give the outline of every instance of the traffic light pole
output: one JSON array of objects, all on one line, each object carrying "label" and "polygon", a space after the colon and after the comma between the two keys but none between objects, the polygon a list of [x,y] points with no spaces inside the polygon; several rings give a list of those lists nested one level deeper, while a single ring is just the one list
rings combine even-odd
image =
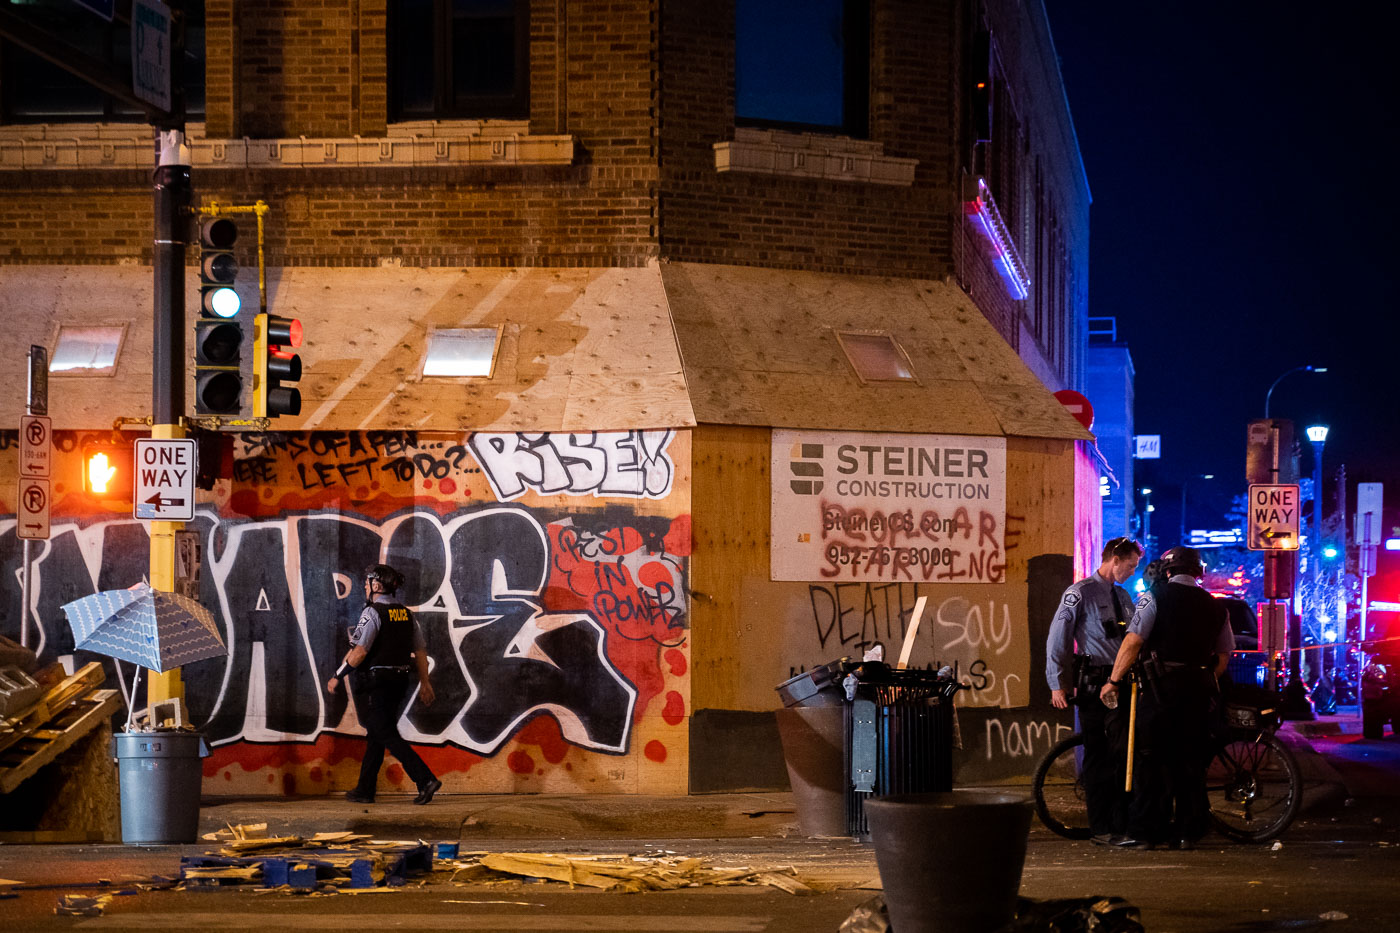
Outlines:
[{"label": "traffic light pole", "polygon": [[[154,439],[172,439],[186,436],[180,420],[185,410],[185,263],[192,195],[189,153],[182,130],[161,130],[158,136],[159,149],[154,188],[155,232],[153,256],[154,278],[154,313],[152,390],[153,420],[151,435]],[[154,521],[150,523],[149,583],[155,591],[174,592],[176,533],[185,527],[183,522]],[[183,698],[183,685],[178,669],[149,676],[147,691],[149,703]]]}]

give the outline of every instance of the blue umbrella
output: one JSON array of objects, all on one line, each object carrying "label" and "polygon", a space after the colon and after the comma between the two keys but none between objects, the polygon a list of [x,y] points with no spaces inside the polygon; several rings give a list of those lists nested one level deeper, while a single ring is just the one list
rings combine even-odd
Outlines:
[{"label": "blue umbrella", "polygon": [[133,662],[159,673],[197,661],[226,655],[227,651],[211,613],[196,601],[176,594],[154,590],[144,583],[131,589],[102,591],[63,605],[74,633],[75,647]]}]

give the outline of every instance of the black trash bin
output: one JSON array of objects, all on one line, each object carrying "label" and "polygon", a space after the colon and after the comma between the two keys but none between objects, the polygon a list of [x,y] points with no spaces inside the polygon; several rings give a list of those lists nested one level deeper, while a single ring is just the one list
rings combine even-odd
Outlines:
[{"label": "black trash bin", "polygon": [[953,695],[961,688],[948,668],[938,672],[914,669],[897,670],[882,662],[856,662],[843,658],[789,679],[776,687],[786,706],[776,714],[800,826],[808,836],[847,835],[870,840],[863,802],[873,796],[951,791],[952,787]]},{"label": "black trash bin", "polygon": [[919,669],[895,669],[882,662],[866,662],[852,669],[842,681],[847,701],[846,714],[847,834],[868,841],[870,837],[864,801],[875,796],[945,792],[952,791],[953,697],[962,687],[947,668],[937,672]]}]

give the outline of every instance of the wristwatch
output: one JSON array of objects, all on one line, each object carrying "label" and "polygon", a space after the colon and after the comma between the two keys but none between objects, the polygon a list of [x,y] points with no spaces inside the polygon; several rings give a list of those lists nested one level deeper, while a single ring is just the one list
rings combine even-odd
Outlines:
[{"label": "wristwatch", "polygon": [[1110,679],[1106,680],[1108,684],[1115,686],[1119,686],[1122,681]]}]

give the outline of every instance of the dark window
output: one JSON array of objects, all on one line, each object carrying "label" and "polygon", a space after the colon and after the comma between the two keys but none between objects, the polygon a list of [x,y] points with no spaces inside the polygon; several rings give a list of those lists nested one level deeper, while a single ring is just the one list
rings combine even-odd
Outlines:
[{"label": "dark window", "polygon": [[[62,122],[144,122],[146,118],[142,110],[114,98],[37,55],[10,42],[0,41],[0,108],[7,123]],[[23,5],[23,19],[71,46],[77,52],[109,67],[115,74],[130,79],[131,64],[129,24],[116,19],[109,22],[74,5],[70,0],[40,0]],[[205,21],[203,0],[186,3],[185,55],[183,62],[187,118],[202,119],[205,111]]]},{"label": "dark window", "polygon": [[469,118],[528,118],[528,3],[524,0],[395,0],[391,4],[389,25],[391,118],[396,119]]},{"label": "dark window", "polygon": [[868,133],[869,61],[869,10],[867,0],[736,0],[735,40],[735,115],[740,124],[843,132],[857,137]]}]

